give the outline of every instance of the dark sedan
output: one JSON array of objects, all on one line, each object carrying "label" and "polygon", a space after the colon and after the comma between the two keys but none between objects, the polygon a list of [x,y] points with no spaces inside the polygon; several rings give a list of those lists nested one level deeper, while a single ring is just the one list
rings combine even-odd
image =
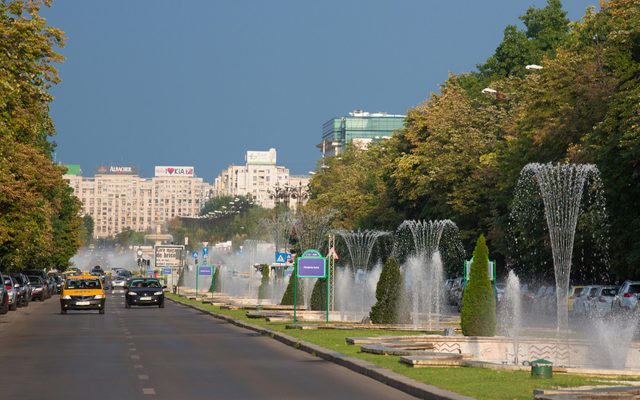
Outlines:
[{"label": "dark sedan", "polygon": [[133,305],[150,305],[157,306],[160,308],[164,308],[164,294],[163,289],[167,287],[161,284],[158,279],[150,278],[133,278],[128,281],[128,285],[125,289],[125,307],[129,308]]}]

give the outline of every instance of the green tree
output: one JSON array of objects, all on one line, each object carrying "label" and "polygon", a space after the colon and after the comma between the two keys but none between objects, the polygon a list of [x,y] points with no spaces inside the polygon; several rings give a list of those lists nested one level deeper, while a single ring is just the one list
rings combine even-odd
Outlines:
[{"label": "green tree", "polygon": [[220,293],[221,291],[221,281],[220,270],[220,266],[215,266],[215,269],[213,277],[211,281],[211,285],[208,292],[213,293],[217,292]]},{"label": "green tree", "polygon": [[373,323],[382,324],[392,324],[398,322],[397,314],[399,310],[399,301],[402,282],[401,281],[400,267],[395,258],[390,257],[385,263],[376,287],[376,303],[372,308],[370,314],[370,318]]},{"label": "green tree", "polygon": [[258,299],[268,299],[270,295],[269,290],[270,292],[270,268],[268,264],[263,264],[261,267],[261,283],[258,289]]},{"label": "green tree", "polygon": [[[294,285],[295,273],[291,275],[291,276],[280,303],[282,305],[294,305]],[[302,279],[297,279],[296,296],[296,303],[299,308],[304,306],[304,299],[303,295],[304,291],[304,284]]]},{"label": "green tree", "polygon": [[327,308],[327,278],[320,278],[316,280],[313,288],[310,302],[311,310],[318,311],[325,311]]},{"label": "green tree", "polygon": [[496,328],[496,305],[494,293],[488,273],[489,260],[488,259],[489,251],[486,245],[484,235],[480,235],[474,250],[469,279],[465,288],[463,296],[463,303],[461,313],[461,328],[465,336],[494,336]]}]

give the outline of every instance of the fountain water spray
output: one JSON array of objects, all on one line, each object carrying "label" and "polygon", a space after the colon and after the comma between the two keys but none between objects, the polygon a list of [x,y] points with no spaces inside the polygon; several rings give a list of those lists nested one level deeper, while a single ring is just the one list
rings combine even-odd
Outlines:
[{"label": "fountain water spray", "polygon": [[405,230],[410,231],[413,241],[413,252],[405,264],[405,271],[403,291],[409,294],[411,302],[410,306],[412,323],[417,327],[420,323],[420,315],[425,313],[429,329],[433,329],[434,325],[437,326],[442,304],[442,292],[444,276],[442,259],[440,251],[440,242],[444,232],[448,228],[457,233],[457,226],[450,220],[421,221],[411,220],[406,220],[398,228],[399,233]]},{"label": "fountain water spray", "polygon": [[568,331],[568,292],[576,227],[581,208],[583,192],[587,178],[599,179],[598,169],[594,165],[586,164],[544,164],[532,163],[526,165],[521,172],[521,176],[518,186],[525,184],[533,179],[539,188],[544,205],[545,215],[548,227],[553,259],[556,286],[557,326],[558,331]]},{"label": "fountain water spray", "polygon": [[519,340],[520,334],[522,327],[522,315],[521,292],[520,280],[513,270],[510,270],[507,278],[505,291],[503,296],[499,305],[499,320],[501,330],[509,337],[513,339],[514,359],[514,364],[518,364]]},{"label": "fountain water spray", "polygon": [[[381,268],[378,268],[373,271],[369,270],[369,261],[374,246],[379,238],[385,236],[389,235],[389,232],[373,230],[361,230],[355,231],[339,230],[335,233],[340,236],[346,243],[351,259],[351,269],[349,273],[340,273],[338,281],[340,285],[338,292],[338,303],[340,311],[355,311],[357,308],[360,312],[360,319],[368,315],[371,307],[375,302],[375,287],[380,274]],[[352,305],[361,305],[351,310]],[[351,299],[357,291],[356,299]],[[347,287],[350,289],[342,290]]]}]

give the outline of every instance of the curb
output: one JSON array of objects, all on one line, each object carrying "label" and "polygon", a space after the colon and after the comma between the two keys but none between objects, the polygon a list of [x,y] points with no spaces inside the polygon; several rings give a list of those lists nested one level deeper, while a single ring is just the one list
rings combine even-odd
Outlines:
[{"label": "curb", "polygon": [[419,382],[407,377],[364,360],[347,356],[341,353],[329,350],[314,344],[303,341],[291,336],[275,331],[234,319],[228,316],[209,311],[194,305],[188,304],[166,297],[166,299],[206,314],[239,327],[257,332],[294,348],[342,366],[418,398],[430,400],[472,400],[472,397],[465,396]]}]

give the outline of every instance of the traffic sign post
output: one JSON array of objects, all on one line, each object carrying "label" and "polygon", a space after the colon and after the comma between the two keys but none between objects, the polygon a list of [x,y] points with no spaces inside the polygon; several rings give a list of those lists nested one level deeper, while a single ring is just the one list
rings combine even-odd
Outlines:
[{"label": "traffic sign post", "polygon": [[199,276],[211,276],[212,274],[212,266],[209,266],[205,264],[196,267],[196,301],[198,296]]},{"label": "traffic sign post", "polygon": [[303,253],[301,257],[297,258],[294,267],[293,277],[294,279],[294,323],[297,322],[297,278],[326,278],[327,283],[326,314],[326,322],[329,322],[329,294],[330,288],[329,284],[330,280],[326,266],[326,259],[316,250],[308,250]]}]

